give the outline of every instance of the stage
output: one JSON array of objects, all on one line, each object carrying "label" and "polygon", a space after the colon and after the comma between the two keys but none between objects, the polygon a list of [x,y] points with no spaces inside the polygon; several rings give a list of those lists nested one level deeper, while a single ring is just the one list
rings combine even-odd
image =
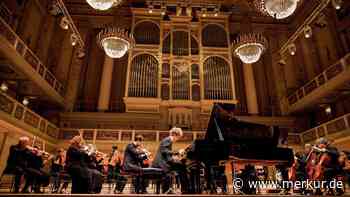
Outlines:
[{"label": "stage", "polygon": [[[154,197],[171,196],[176,196],[193,197],[191,196],[200,197],[210,197],[221,196],[219,197],[226,196],[244,196],[242,195],[231,195],[233,194],[225,195],[210,195],[206,194],[198,195],[188,195],[168,194],[158,194],[160,195],[154,194],[73,194],[75,195],[71,194],[20,194],[22,193],[16,194],[8,194],[2,193],[4,194],[0,194],[0,196],[20,197],[26,196],[31,197],[31,196],[36,197],[57,197],[67,196],[76,197],[86,197],[90,196],[103,197],[108,197],[123,196],[127,197],[138,196]],[[281,196],[279,197],[288,196],[299,196],[297,195],[281,195],[275,194],[277,195],[248,195],[252,197],[259,196],[270,197]],[[350,196],[348,195],[342,195],[345,196]]]}]

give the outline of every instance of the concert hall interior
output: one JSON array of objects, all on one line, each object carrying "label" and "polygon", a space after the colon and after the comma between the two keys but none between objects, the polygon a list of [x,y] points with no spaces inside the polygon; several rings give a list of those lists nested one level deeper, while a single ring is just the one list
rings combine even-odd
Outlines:
[{"label": "concert hall interior", "polygon": [[[121,194],[257,194],[321,194],[340,195],[350,191],[350,157],[350,0],[50,0],[0,0],[0,196],[12,193],[44,193],[52,195],[60,193]],[[284,188],[282,181],[326,181],[326,188]],[[249,180],[280,181],[272,187],[247,188]],[[342,184],[341,188],[327,188],[334,179]],[[237,179],[242,181],[243,187],[235,183]]]}]

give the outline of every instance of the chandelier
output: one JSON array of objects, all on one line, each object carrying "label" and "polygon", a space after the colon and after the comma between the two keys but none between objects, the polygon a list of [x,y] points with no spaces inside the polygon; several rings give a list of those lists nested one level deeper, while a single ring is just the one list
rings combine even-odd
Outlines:
[{"label": "chandelier", "polygon": [[254,4],[257,9],[258,10],[265,15],[268,15],[274,18],[279,19],[283,19],[288,17],[294,13],[298,5],[298,2],[302,0],[253,0]]},{"label": "chandelier", "polygon": [[262,35],[258,33],[246,33],[248,34],[243,34],[239,35],[232,45],[232,47],[234,55],[238,57],[243,62],[247,64],[251,64],[257,62],[266,49],[267,47],[267,42],[266,38]]},{"label": "chandelier", "polygon": [[119,4],[123,1],[121,0],[86,0],[87,3],[93,8],[97,10],[107,10],[114,6],[120,5]]},{"label": "chandelier", "polygon": [[133,36],[126,30],[122,28],[112,27],[108,27],[99,32],[98,36],[97,34],[97,39],[98,43],[104,50],[107,55],[112,58],[119,58],[123,57],[130,48],[132,48],[135,42]]}]

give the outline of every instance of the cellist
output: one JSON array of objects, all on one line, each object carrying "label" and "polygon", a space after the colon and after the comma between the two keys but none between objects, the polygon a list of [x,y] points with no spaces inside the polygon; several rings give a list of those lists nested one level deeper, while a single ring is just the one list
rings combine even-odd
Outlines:
[{"label": "cellist", "polygon": [[[315,171],[314,175],[313,180],[323,180],[327,182],[328,184],[336,175],[336,169],[338,164],[338,159],[339,155],[338,151],[335,147],[331,146],[329,141],[328,140],[324,138],[320,138],[319,140],[318,147],[313,149],[316,149],[318,153],[316,166],[315,167]],[[317,195],[321,191],[316,191],[318,192]]]}]

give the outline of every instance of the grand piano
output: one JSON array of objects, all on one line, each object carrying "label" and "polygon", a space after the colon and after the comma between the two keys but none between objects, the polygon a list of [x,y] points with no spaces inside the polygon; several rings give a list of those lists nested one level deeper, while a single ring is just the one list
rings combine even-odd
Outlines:
[{"label": "grand piano", "polygon": [[234,115],[235,104],[215,103],[212,110],[206,134],[204,139],[194,141],[192,150],[189,156],[201,161],[210,161],[233,160],[241,163],[246,162],[252,164],[260,163],[263,164],[269,164],[284,165],[288,166],[292,165],[294,158],[292,149],[278,147],[278,145],[280,134],[278,127],[272,127],[260,124],[246,122],[239,119],[239,117]]},{"label": "grand piano", "polygon": [[187,156],[189,159],[199,161],[205,163],[207,169],[219,163],[228,162],[244,165],[245,164],[253,165],[276,166],[286,168],[292,165],[294,158],[292,149],[286,148],[278,147],[279,139],[280,135],[279,128],[275,126],[273,127],[265,125],[248,122],[239,119],[239,116],[235,116],[235,104],[215,103],[212,110],[206,133],[205,138],[196,140],[192,143],[191,149],[187,152]]}]

